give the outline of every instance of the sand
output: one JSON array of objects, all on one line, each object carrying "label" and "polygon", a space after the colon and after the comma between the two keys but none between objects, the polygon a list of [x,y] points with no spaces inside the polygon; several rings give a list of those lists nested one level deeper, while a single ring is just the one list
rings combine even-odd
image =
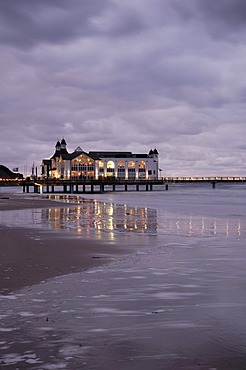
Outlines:
[{"label": "sand", "polygon": [[[246,259],[245,238],[237,236],[219,237],[179,237],[165,238],[155,249],[146,235],[141,240],[146,243],[144,247],[133,235],[125,238],[118,237],[113,241],[105,239],[101,241],[79,237],[76,233],[65,231],[51,231],[40,229],[0,226],[1,278],[0,311],[0,368],[42,370],[61,369],[78,370],[82,369],[157,370],[194,369],[241,370],[246,369],[246,324],[245,267]],[[26,198],[22,196],[11,196],[0,200],[0,210],[48,207],[64,207],[64,204],[54,203],[46,199]]]},{"label": "sand", "polygon": [[[64,231],[49,231],[30,228],[14,227],[7,227],[0,225],[0,294],[4,294],[9,293],[26,286],[30,286],[53,277],[89,269],[93,267],[108,263],[113,260],[118,256],[129,251],[124,243],[117,243],[117,249],[115,242],[109,241],[106,242],[93,239],[85,239],[75,233]],[[31,208],[37,208],[68,207],[72,205],[50,200],[40,197],[25,197],[19,194],[0,194],[0,211],[15,210]]]}]

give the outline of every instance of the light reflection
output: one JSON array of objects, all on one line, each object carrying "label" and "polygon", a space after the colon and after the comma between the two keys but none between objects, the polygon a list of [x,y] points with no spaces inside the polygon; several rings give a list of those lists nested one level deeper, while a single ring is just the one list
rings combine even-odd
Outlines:
[{"label": "light reflection", "polygon": [[237,228],[238,232],[239,237],[241,234],[241,223],[239,219],[238,224],[238,230]]},{"label": "light reflection", "polygon": [[246,236],[246,222],[245,218],[241,217],[215,218],[211,217],[189,215],[166,212],[163,210],[157,210],[149,208],[133,207],[111,203],[102,202],[95,200],[84,199],[78,196],[62,195],[50,195],[49,198],[60,202],[76,204],[76,208],[72,206],[56,207],[45,209],[36,209],[16,210],[0,212],[0,223],[6,225],[14,225],[26,227],[27,224],[33,227],[47,227],[53,230],[70,229],[77,231],[78,235],[92,236],[96,235],[97,238],[102,239],[106,232],[109,238],[113,239],[117,233],[133,233],[155,235],[173,235],[199,237],[235,237],[240,238]]},{"label": "light reflection", "polygon": [[158,212],[158,232],[162,234],[173,234],[185,236],[208,237],[208,236],[225,237],[234,236],[238,237],[245,233],[246,229],[246,222],[242,227],[242,219],[234,219],[236,218],[227,219],[219,218],[221,219],[207,217],[188,216],[176,214],[172,214],[165,212]]},{"label": "light reflection", "polygon": [[[156,234],[158,230],[160,234],[164,233],[188,236],[217,236],[221,237],[236,236],[241,236],[242,232],[241,220],[229,219],[231,220],[193,216],[189,216],[173,214],[158,211],[158,215],[156,209],[130,207],[126,205],[120,205],[112,203],[101,202],[94,200],[83,199],[79,197],[74,197],[73,201],[77,200],[81,205],[77,208],[70,208],[64,209],[60,208],[51,210],[55,215],[49,214],[50,220],[53,219],[55,224],[55,228],[63,228],[65,223],[69,228],[76,228],[82,232],[85,230],[96,230],[101,233],[106,231],[113,234],[116,232],[126,232],[149,233]],[[58,196],[52,195],[50,198]]]},{"label": "light reflection", "polygon": [[115,233],[126,232],[143,233],[156,234],[157,228],[157,213],[154,209],[130,207],[126,205],[120,205],[112,203],[101,202],[96,200],[83,199],[79,197],[63,196],[52,195],[48,198],[55,200],[64,200],[67,204],[71,199],[73,203],[79,204],[76,208],[72,207],[62,208],[42,209],[42,219],[47,221],[51,228],[56,229],[60,229],[67,228],[76,230],[80,233],[94,231],[99,235],[103,232],[108,232],[109,236],[113,237]]}]

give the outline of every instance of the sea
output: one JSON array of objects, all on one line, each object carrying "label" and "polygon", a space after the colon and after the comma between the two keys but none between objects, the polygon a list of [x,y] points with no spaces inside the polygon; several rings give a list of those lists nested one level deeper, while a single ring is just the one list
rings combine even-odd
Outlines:
[{"label": "sea", "polygon": [[[102,194],[64,195],[60,194],[42,195],[55,201],[64,202],[64,207],[58,207],[0,212],[0,224],[8,226],[31,227],[53,231],[65,230],[89,239],[114,241],[117,249],[117,240],[126,241],[128,250],[131,244],[138,245],[131,252],[106,265],[85,271],[51,279],[5,296],[0,296],[2,325],[0,331],[4,335],[0,339],[0,367],[11,369],[125,369],[143,370],[152,369],[221,369],[246,370],[246,184],[217,184],[214,190],[210,184],[171,184],[167,192],[158,188],[154,191],[106,191]],[[18,332],[19,350],[14,351],[14,334]]]}]

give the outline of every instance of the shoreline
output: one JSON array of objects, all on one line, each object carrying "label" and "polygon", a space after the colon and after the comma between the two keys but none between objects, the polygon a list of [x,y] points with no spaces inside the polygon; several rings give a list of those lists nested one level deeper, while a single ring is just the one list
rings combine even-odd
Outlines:
[{"label": "shoreline", "polygon": [[[39,283],[45,280],[56,277],[86,270],[109,263],[119,257],[131,253],[134,249],[134,242],[137,247],[139,242],[130,236],[117,236],[113,240],[107,239],[107,235],[101,240],[94,239],[83,235],[80,235],[74,231],[61,230],[57,231],[40,228],[8,226],[0,224],[0,237],[1,241],[0,250],[0,294],[8,294],[16,290]],[[0,212],[15,210],[50,208],[77,207],[75,203],[70,204],[42,198],[26,197],[21,195],[9,194],[0,194]],[[129,237],[130,237],[133,244],[129,245]]]},{"label": "shoreline", "polygon": [[[244,349],[246,325],[245,267],[246,256],[245,241],[246,236],[245,209],[246,201],[242,192],[226,193],[204,193],[198,196],[188,191],[187,196],[175,195],[169,198],[169,203],[162,197],[151,197],[144,203],[140,195],[136,200],[136,208],[121,206],[117,203],[117,197],[108,201],[83,202],[78,213],[74,203],[47,202],[47,199],[21,196],[10,196],[9,207],[25,211],[8,211],[8,199],[0,199],[0,208],[7,210],[0,212],[0,241],[0,252],[5,256],[0,258],[1,270],[5,278],[0,277],[0,284],[5,284],[5,289],[0,296],[2,310],[0,330],[2,334],[0,363],[5,368],[46,369],[57,368],[74,370],[88,368],[104,370],[116,368],[120,370],[175,369],[245,369],[246,357]],[[186,218],[169,218],[168,212],[172,207],[175,212],[188,213]],[[111,227],[93,228],[93,221],[108,220]],[[136,233],[139,220],[141,226],[146,226],[149,233]],[[64,200],[79,203],[80,199],[68,196]],[[59,231],[53,220],[64,226]],[[129,203],[135,200],[128,196]],[[153,205],[153,209],[143,207]],[[137,207],[142,201],[142,208]],[[158,232],[150,234],[153,229]],[[163,206],[158,208],[159,201]],[[134,230],[128,233],[123,230]]]}]

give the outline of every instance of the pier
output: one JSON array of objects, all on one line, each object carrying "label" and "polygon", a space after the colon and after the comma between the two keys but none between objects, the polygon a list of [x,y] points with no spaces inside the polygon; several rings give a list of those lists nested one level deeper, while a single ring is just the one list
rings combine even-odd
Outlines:
[{"label": "pier", "polygon": [[134,187],[135,191],[140,191],[140,189],[147,191],[153,191],[156,185],[163,185],[167,191],[166,183],[163,179],[155,180],[134,180],[106,179],[94,180],[96,179],[88,180],[68,180],[48,179],[46,180],[23,180],[20,184],[23,188],[23,192],[26,193],[32,192],[37,193],[67,193],[71,194],[92,193],[104,193],[105,190],[110,191],[114,191],[118,190],[124,191],[128,191],[130,187]]},{"label": "pier", "polygon": [[210,183],[213,189],[215,189],[217,183],[231,183],[246,182],[246,177],[164,177],[157,180],[150,180],[142,179],[144,180],[128,179],[128,180],[107,178],[98,180],[93,179],[91,180],[65,180],[59,179],[25,180],[22,182],[23,192],[46,193],[57,193],[55,192],[64,193],[76,194],[85,193],[104,193],[104,191],[128,191],[129,189],[137,191],[151,191],[155,190],[157,185],[159,190],[161,185],[161,190],[167,191],[170,185],[176,183]]},{"label": "pier", "polygon": [[34,179],[30,178],[22,179],[0,179],[0,186],[11,186],[18,185],[22,187],[24,193],[68,193],[72,194],[89,193],[104,193],[104,191],[153,191],[157,189],[167,191],[172,184],[179,183],[195,184],[204,183],[211,184],[211,188],[215,189],[218,184],[222,183],[226,184],[241,183],[246,182],[246,177],[240,177],[163,177],[155,180],[137,179],[118,179],[106,178],[98,180],[92,179],[70,179],[72,180],[64,179]]}]

